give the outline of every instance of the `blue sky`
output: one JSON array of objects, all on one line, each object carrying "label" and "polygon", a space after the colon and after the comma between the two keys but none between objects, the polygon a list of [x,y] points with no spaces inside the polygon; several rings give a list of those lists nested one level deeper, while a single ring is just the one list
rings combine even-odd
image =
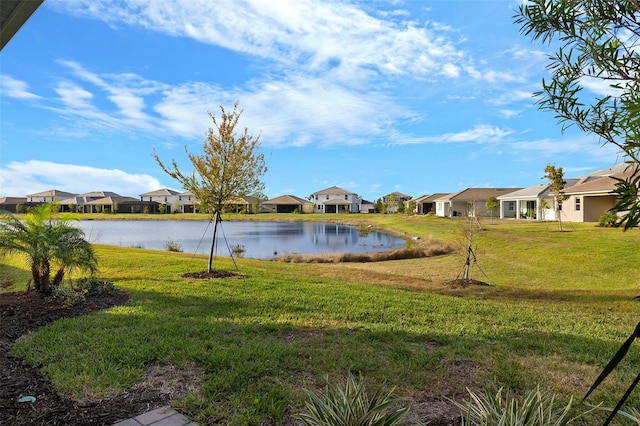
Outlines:
[{"label": "blue sky", "polygon": [[101,190],[132,196],[166,187],[182,191],[180,185],[162,172],[152,156],[154,149],[165,162],[175,159],[183,172],[192,171],[183,147],[200,154],[206,130],[213,125],[207,112],[219,115],[221,105],[230,110],[236,100],[244,111],[240,125],[259,137],[268,168],[264,181],[268,198],[289,194],[303,197],[334,184],[372,201],[394,191],[416,196],[473,187],[525,187],[540,183],[547,162],[563,167],[568,178],[622,162],[616,150],[573,128],[563,132],[551,112],[539,111],[531,92],[539,90],[551,48],[522,36],[512,19],[519,2],[509,0],[438,1],[396,0],[337,1],[315,0],[155,0],[151,1],[81,0],[46,0],[0,53],[0,196],[21,196],[51,189],[80,193]]}]

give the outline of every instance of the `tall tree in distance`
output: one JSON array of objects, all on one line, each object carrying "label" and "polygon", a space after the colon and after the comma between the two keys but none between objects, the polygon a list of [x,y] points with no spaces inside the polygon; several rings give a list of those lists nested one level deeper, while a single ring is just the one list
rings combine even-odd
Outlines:
[{"label": "tall tree in distance", "polygon": [[559,226],[559,230],[563,231],[561,217],[562,204],[568,197],[564,192],[564,187],[565,183],[564,178],[563,168],[551,164],[547,164],[544,170],[544,175],[543,179],[546,178],[549,182],[550,192],[553,194],[555,202],[554,209]]},{"label": "tall tree in distance", "polygon": [[214,126],[208,129],[203,145],[203,155],[192,154],[185,145],[185,151],[194,168],[192,174],[185,174],[179,170],[176,160],[172,160],[170,167],[165,165],[156,152],[153,156],[164,172],[176,180],[199,201],[202,208],[211,214],[215,221],[208,264],[208,272],[213,272],[213,256],[216,239],[217,226],[221,221],[221,211],[235,197],[243,197],[249,194],[264,191],[264,185],[261,180],[267,169],[264,159],[264,155],[259,152],[259,136],[255,137],[249,134],[246,127],[240,135],[236,134],[236,127],[243,112],[235,102],[232,112],[228,112],[221,106],[221,114],[218,120],[211,112],[209,114]]},{"label": "tall tree in distance", "polygon": [[574,125],[583,131],[598,136],[603,142],[612,144],[619,148],[631,165],[631,172],[626,179],[618,179],[618,202],[614,209],[625,214],[621,220],[625,230],[640,224],[638,193],[640,185],[640,171],[637,166],[640,155],[640,49],[640,0],[587,0],[577,1],[555,0],[531,0],[523,3],[514,17],[515,23],[520,25],[521,33],[547,44],[559,42],[558,51],[549,58],[547,69],[551,74],[551,80],[542,80],[542,90],[536,93],[540,109],[553,111],[564,128]]}]

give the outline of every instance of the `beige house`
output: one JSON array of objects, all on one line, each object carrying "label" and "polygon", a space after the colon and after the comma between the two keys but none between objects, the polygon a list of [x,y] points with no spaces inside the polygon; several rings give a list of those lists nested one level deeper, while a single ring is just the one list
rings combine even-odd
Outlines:
[{"label": "beige house", "polygon": [[415,203],[415,207],[414,214],[427,214],[431,212],[435,214],[436,210],[436,203],[434,201],[447,195],[446,193],[437,193],[430,195],[424,195],[413,200]]},{"label": "beige house", "polygon": [[490,212],[486,208],[485,204],[487,199],[491,197],[499,197],[521,189],[522,188],[467,188],[460,191],[456,192],[440,197],[435,200],[436,208],[436,215],[441,217],[469,216],[474,217],[489,216]]},{"label": "beige house", "polygon": [[278,197],[268,200],[262,202],[262,211],[266,213],[291,213],[295,212],[304,213],[313,213],[314,209],[314,204],[308,200],[292,195],[283,195]]},{"label": "beige house", "polygon": [[75,194],[70,193],[54,189],[50,190],[32,194],[26,196],[28,202],[33,203],[43,203],[60,202],[60,201],[70,197],[73,197]]},{"label": "beige house", "polygon": [[312,194],[315,213],[355,213],[359,212],[359,206],[358,202],[360,198],[357,194],[335,186],[316,192]]},{"label": "beige house", "polygon": [[382,201],[385,207],[387,213],[398,213],[398,207],[401,202],[404,204],[405,208],[407,207],[408,201],[413,198],[409,195],[397,191],[386,195],[382,197]]},{"label": "beige house", "polygon": [[562,203],[562,207],[560,211],[561,219],[571,222],[598,222],[601,216],[609,211],[614,207],[618,200],[618,196],[615,191],[617,182],[619,182],[615,179],[625,179],[631,176],[633,169],[630,168],[620,173],[617,173],[606,176],[592,176],[577,184],[565,189],[564,193],[569,198]]},{"label": "beige house", "polygon": [[[554,198],[550,191],[549,184],[538,184],[497,197],[500,204],[500,218],[530,219],[541,220],[555,220]],[[573,186],[580,180],[576,178],[574,179],[565,179],[565,186]]]}]

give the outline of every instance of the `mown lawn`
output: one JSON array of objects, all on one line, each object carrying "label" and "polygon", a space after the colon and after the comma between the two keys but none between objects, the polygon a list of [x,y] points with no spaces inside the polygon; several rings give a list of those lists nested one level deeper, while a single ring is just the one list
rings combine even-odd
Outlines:
[{"label": "mown lawn", "polygon": [[[149,378],[150,371],[166,366],[179,369],[190,393],[172,404],[201,424],[224,420],[232,424],[280,423],[302,408],[304,387],[321,388],[327,379],[338,382],[350,371],[361,374],[369,385],[394,387],[410,404],[442,397],[465,399],[467,389],[505,386],[520,393],[538,386],[555,391],[561,400],[581,399],[597,375],[640,320],[640,302],[631,299],[640,294],[640,236],[637,230],[628,232],[586,224],[565,224],[565,232],[558,232],[556,223],[485,221],[474,234],[474,248],[477,258],[472,277],[492,285],[452,289],[447,283],[461,273],[465,258],[459,253],[437,257],[372,263],[315,264],[289,264],[238,258],[239,277],[210,280],[182,279],[179,274],[206,269],[206,258],[189,254],[99,246],[100,276],[133,294],[129,304],[85,317],[63,320],[19,341],[15,352],[39,366],[61,392],[83,401],[123,391]],[[468,221],[393,215],[345,215],[332,218],[353,224],[358,220],[411,237],[449,241],[463,247]],[[640,370],[640,341],[614,373],[589,400],[612,407]],[[18,262],[5,260],[0,267],[0,275],[12,274],[26,283],[29,274]],[[217,258],[216,268],[235,270],[229,259]],[[640,407],[640,389],[631,396],[628,406]],[[321,220],[317,215],[298,215],[290,219]],[[263,220],[271,215],[256,215]]]}]

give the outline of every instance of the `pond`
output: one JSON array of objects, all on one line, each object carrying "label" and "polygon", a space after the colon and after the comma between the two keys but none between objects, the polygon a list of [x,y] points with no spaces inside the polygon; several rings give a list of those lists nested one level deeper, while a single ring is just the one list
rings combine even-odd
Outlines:
[{"label": "pond", "polygon": [[[218,227],[216,246],[216,254],[220,256],[229,256],[232,247],[237,246],[244,248],[243,257],[262,259],[266,259],[285,254],[361,253],[386,251],[406,246],[404,239],[384,232],[367,229],[363,231],[357,227],[338,224],[297,221],[292,222],[240,221],[223,221]],[[171,221],[105,220],[94,221],[80,220],[75,225],[84,230],[86,237],[91,243],[162,250],[167,250],[167,243],[177,243],[184,253],[201,254],[209,254],[214,222],[204,221]]]}]

